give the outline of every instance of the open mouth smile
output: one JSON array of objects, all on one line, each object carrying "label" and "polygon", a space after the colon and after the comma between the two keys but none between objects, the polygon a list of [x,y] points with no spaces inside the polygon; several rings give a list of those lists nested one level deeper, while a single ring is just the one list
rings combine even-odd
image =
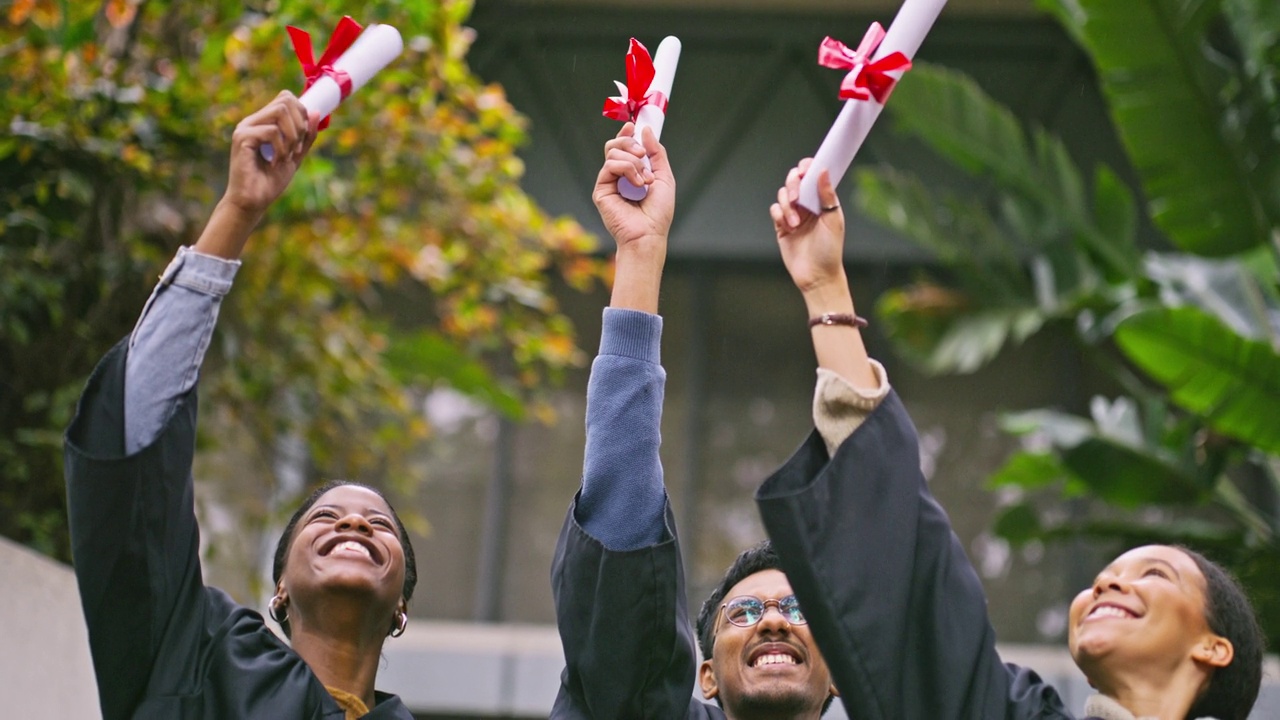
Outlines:
[{"label": "open mouth smile", "polygon": [[1084,616],[1083,621],[1107,619],[1134,619],[1140,617],[1138,613],[1123,606],[1111,603],[1098,603]]},{"label": "open mouth smile", "polygon": [[382,554],[374,544],[363,538],[355,538],[349,537],[339,537],[331,540],[322,547],[319,554],[323,557],[333,556],[342,557],[352,557],[366,559],[378,565],[382,565]]},{"label": "open mouth smile", "polygon": [[804,664],[802,657],[795,649],[785,644],[769,643],[754,650],[748,659],[748,668],[762,668],[796,666]]}]

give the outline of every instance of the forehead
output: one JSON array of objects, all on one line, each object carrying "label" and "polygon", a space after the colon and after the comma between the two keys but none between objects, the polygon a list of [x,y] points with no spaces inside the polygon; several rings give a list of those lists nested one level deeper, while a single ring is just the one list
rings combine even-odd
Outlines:
[{"label": "forehead", "polygon": [[1194,578],[1202,587],[1205,582],[1203,576],[1194,560],[1180,549],[1163,545],[1151,545],[1132,549],[1119,556],[1111,563],[1110,568],[1117,569],[1129,566],[1153,564],[1152,563],[1171,565],[1183,578]]},{"label": "forehead", "polygon": [[775,599],[784,597],[793,593],[786,575],[779,570],[771,569],[758,572],[744,578],[728,590],[725,595],[725,599],[729,599],[743,595],[750,595],[765,599],[771,598]]},{"label": "forehead", "polygon": [[313,507],[328,506],[349,512],[367,512],[371,510],[390,515],[391,513],[389,505],[379,494],[368,488],[355,485],[343,485],[331,489],[320,496]]}]

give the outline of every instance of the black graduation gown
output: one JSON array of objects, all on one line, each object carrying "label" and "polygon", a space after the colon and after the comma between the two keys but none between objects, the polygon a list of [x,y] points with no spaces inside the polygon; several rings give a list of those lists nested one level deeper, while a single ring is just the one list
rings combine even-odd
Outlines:
[{"label": "black graduation gown", "polygon": [[721,709],[693,698],[697,667],[695,637],[687,606],[684,574],[670,506],[665,510],[666,537],[660,543],[637,550],[621,552],[610,551],[579,527],[574,516],[576,501],[569,509],[556,549],[552,567],[552,585],[558,627],[567,664],[550,718],[565,720],[724,720]]},{"label": "black graduation gown", "polygon": [[822,439],[815,430],[791,459],[762,485],[756,496],[761,515],[851,718],[875,720],[976,720],[1072,719],[1056,692],[1031,671],[1000,661],[981,585],[941,507],[931,495],[919,467],[917,434],[899,398],[892,392],[830,459]]},{"label": "black graduation gown", "polygon": [[[198,556],[199,538],[194,508],[191,470],[195,441],[197,406],[195,389],[179,402],[157,441],[134,455],[124,454],[123,393],[126,341],[108,353],[92,374],[67,434],[64,454],[73,555],[104,719],[144,718],[160,720],[319,719],[342,720],[344,713],[303,660],[265,626],[261,614],[236,604],[225,592],[204,585]],[[412,715],[397,697],[379,693],[377,704],[365,717],[374,720],[412,720]]]}]

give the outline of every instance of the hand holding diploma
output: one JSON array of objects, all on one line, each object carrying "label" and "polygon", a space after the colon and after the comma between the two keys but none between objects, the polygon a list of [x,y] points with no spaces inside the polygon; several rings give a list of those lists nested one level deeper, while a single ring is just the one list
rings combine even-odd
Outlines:
[{"label": "hand holding diploma", "polygon": [[[681,50],[680,40],[669,35],[659,45],[656,57],[651,58],[643,44],[632,37],[626,60],[626,84],[615,81],[621,95],[606,99],[603,114],[618,121],[635,123],[635,138],[642,139],[645,128],[652,130],[655,140],[660,138],[668,103]],[[647,187],[633,185],[625,176],[618,179],[618,192],[628,200],[639,201],[646,197]],[[645,168],[650,167],[649,158],[644,157]]]},{"label": "hand holding diploma", "polygon": [[817,178],[822,171],[826,170],[834,186],[839,183],[871,129],[901,72],[906,70],[947,0],[905,0],[899,13],[880,41],[877,24],[869,31],[857,51],[850,51],[838,43],[824,41],[819,60],[834,61],[843,56],[845,63],[825,65],[852,69],[842,85],[841,97],[848,99],[813,159],[813,163],[800,186],[799,204],[815,214],[823,209],[818,196]]},{"label": "hand holding diploma", "polygon": [[[403,51],[403,41],[399,32],[389,25],[371,25],[362,31],[361,26],[349,17],[344,17],[337,26],[329,44],[319,60],[315,61],[310,35],[296,27],[289,27],[288,31],[306,78],[306,89],[300,99],[309,114],[321,118],[319,129],[323,130],[328,124],[328,116],[353,92],[367,83],[372,76],[385,67]],[[268,143],[259,148],[262,159],[271,162],[275,148]]]}]

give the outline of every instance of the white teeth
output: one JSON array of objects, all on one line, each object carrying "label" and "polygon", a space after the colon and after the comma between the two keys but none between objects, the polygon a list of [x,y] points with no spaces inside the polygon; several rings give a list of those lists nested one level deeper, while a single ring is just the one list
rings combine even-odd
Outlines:
[{"label": "white teeth", "polygon": [[1088,616],[1090,618],[1107,617],[1122,618],[1126,619],[1132,617],[1130,613],[1122,609],[1112,606],[1099,606],[1090,612]]},{"label": "white teeth", "polygon": [[360,553],[366,557],[372,559],[371,553],[367,547],[355,541],[345,541],[336,545],[331,552],[347,551]]},{"label": "white teeth", "polygon": [[784,653],[771,653],[762,655],[755,660],[752,667],[759,667],[767,665],[783,664],[792,665],[798,664],[795,657]]}]

